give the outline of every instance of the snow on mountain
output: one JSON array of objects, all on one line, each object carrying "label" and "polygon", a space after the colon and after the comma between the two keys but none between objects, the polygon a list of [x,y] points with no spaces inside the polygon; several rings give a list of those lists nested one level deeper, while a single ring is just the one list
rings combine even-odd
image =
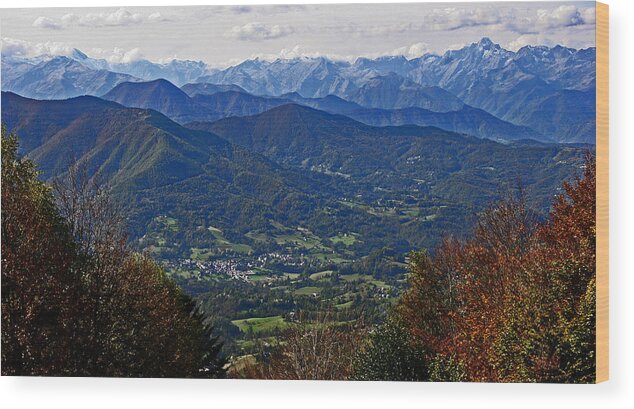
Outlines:
[{"label": "snow on mountain", "polygon": [[2,68],[2,90],[14,92],[26,97],[41,99],[62,99],[84,95],[101,95],[120,83],[139,81],[139,79],[126,74],[116,73],[102,69],[93,69],[71,58],[60,56],[34,64],[28,61],[3,61]]},{"label": "snow on mountain", "polygon": [[[240,87],[252,94],[277,96],[295,92],[305,98],[320,98],[333,95],[366,107],[388,109],[415,107],[441,112],[461,110],[463,103],[486,111],[513,124],[530,127],[555,140],[578,141],[593,140],[594,116],[590,108],[595,85],[595,48],[577,50],[565,47],[526,46],[515,52],[505,49],[487,37],[459,49],[448,51],[441,55],[429,54],[411,60],[399,55],[372,59],[360,57],[355,62],[335,61],[324,57],[265,60],[258,59],[248,60],[223,70],[210,69],[205,63],[198,61],[173,60],[166,63],[156,63],[145,60],[114,63],[90,57],[76,49],[67,57],[41,57],[37,59],[6,58],[2,60],[2,88],[27,96],[48,99],[87,94],[102,94],[123,81],[166,79],[179,87],[190,82]],[[545,106],[557,108],[555,113],[546,112]],[[570,118],[560,112],[580,113]]]}]

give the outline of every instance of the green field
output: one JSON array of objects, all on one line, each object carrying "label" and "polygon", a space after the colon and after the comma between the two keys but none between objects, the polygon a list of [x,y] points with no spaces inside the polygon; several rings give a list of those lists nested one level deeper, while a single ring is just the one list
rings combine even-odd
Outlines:
[{"label": "green field", "polygon": [[378,287],[388,289],[386,288],[391,288],[391,286],[387,284],[383,281],[374,279],[375,278],[370,277],[366,282],[370,283]]},{"label": "green field", "polygon": [[340,234],[336,236],[330,237],[330,240],[333,244],[342,243],[346,246],[349,246],[353,244],[358,240],[357,237],[358,236],[356,233],[346,234],[348,233],[344,234]]},{"label": "green field", "polygon": [[215,236],[215,244],[219,249],[226,250],[230,250],[234,252],[244,254],[250,254],[253,250],[249,245],[232,243],[224,237],[223,232],[219,229],[212,226],[207,229]]},{"label": "green field", "polygon": [[248,245],[244,244],[238,244],[229,242],[225,242],[219,243],[217,240],[216,243],[220,249],[227,249],[237,253],[245,254],[249,254],[252,253],[253,249]]},{"label": "green field", "polygon": [[179,231],[179,227],[178,222],[175,218],[164,216],[159,216],[155,218],[155,220],[169,230],[173,232],[175,232]]},{"label": "green field", "polygon": [[262,345],[266,346],[275,345],[279,344],[278,338],[274,336],[266,337],[259,338],[255,340],[239,340],[236,342],[237,346],[243,350],[247,351],[257,347],[258,345]]},{"label": "green field", "polygon": [[300,295],[298,296],[307,295],[311,295],[314,293],[318,294],[322,291],[322,287],[306,286],[308,287],[303,287],[298,289],[294,291],[294,295]]},{"label": "green field", "polygon": [[190,254],[191,259],[195,260],[196,261],[206,261],[210,259],[213,255],[213,253],[210,249],[192,248],[191,249],[191,256]]},{"label": "green field", "polygon": [[276,235],[274,238],[278,245],[291,246],[303,248],[307,250],[318,249],[323,250],[327,248],[322,245],[317,237],[312,235],[305,235],[300,232],[290,234]]},{"label": "green field", "polygon": [[245,236],[251,239],[257,241],[264,242],[270,237],[265,233],[254,231],[252,231],[247,233],[246,232]]},{"label": "green field", "polygon": [[247,255],[253,252],[253,250],[248,244],[233,243],[226,239],[223,234],[222,230],[212,226],[206,228],[211,232],[214,237],[213,244],[210,248],[191,248],[191,252],[190,257],[197,261],[208,261],[213,256],[218,254],[218,250],[229,250],[236,253]]},{"label": "green field", "polygon": [[340,278],[345,281],[350,282],[361,280],[365,281],[365,280],[367,276],[360,274],[356,273],[358,274],[353,274],[341,275]]},{"label": "green field", "polygon": [[353,282],[360,281],[371,284],[377,287],[384,288],[390,288],[391,286],[387,284],[383,281],[375,279],[370,275],[354,274],[350,274],[346,275],[341,275],[340,278],[347,282]]},{"label": "green field", "polygon": [[273,280],[273,278],[267,275],[259,274],[255,274],[253,275],[249,275],[248,278],[249,281],[254,282],[262,281]]},{"label": "green field", "polygon": [[353,304],[353,301],[349,301],[344,303],[335,305],[335,308],[339,310],[350,308]]},{"label": "green field", "polygon": [[349,261],[336,254],[328,253],[314,253],[313,256],[316,259],[323,262],[332,263],[337,263],[335,264],[343,263]]},{"label": "green field", "polygon": [[238,327],[242,332],[249,332],[250,328],[255,334],[267,331],[271,331],[275,329],[284,329],[289,325],[284,320],[282,316],[274,316],[270,317],[256,318],[251,318],[231,321],[234,325]]},{"label": "green field", "polygon": [[315,280],[316,281],[329,276],[333,274],[335,272],[332,270],[326,270],[324,271],[323,271],[311,274],[309,277],[311,280]]},{"label": "green field", "polygon": [[260,242],[264,242],[270,239],[274,240],[276,244],[290,248],[302,249],[314,252],[330,252],[333,250],[321,244],[321,238],[317,236],[310,230],[302,227],[293,228],[285,226],[279,222],[271,221],[271,225],[275,230],[266,232],[258,231],[251,231],[245,234],[249,239]]}]

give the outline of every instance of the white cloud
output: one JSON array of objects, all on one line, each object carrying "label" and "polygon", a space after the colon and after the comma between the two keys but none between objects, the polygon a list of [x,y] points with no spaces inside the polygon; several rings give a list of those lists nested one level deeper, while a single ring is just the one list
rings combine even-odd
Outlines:
[{"label": "white cloud", "polygon": [[52,29],[60,29],[61,25],[55,22],[49,18],[48,17],[40,16],[34,21],[32,25],[35,27],[45,28]]},{"label": "white cloud", "polygon": [[406,57],[410,59],[419,57],[432,51],[429,46],[429,44],[423,42],[419,42],[408,46],[400,47],[384,55],[391,55],[396,56],[401,55]]},{"label": "white cloud", "polygon": [[421,15],[419,19],[415,22],[407,22],[389,25],[377,25],[371,26],[356,24],[350,24],[342,28],[343,32],[360,37],[367,36],[380,36],[416,32],[447,31],[459,30],[459,29],[478,26],[492,26],[503,22],[504,18],[498,10],[492,6],[480,8],[463,8],[449,7],[433,9],[426,13]]},{"label": "white cloud", "polygon": [[240,5],[238,6],[230,6],[229,8],[232,13],[237,14],[247,14],[253,12],[253,7],[246,5]]},{"label": "white cloud", "polygon": [[554,28],[574,26],[584,24],[584,21],[578,8],[573,5],[563,5],[554,10],[549,10],[541,9],[537,10],[537,18],[536,22],[539,27],[550,29]]},{"label": "white cloud", "polygon": [[96,49],[91,50],[91,55],[92,55],[98,58],[102,58],[109,62],[113,64],[120,63],[128,63],[140,60],[145,58],[143,54],[139,48],[135,48],[128,50],[122,48],[116,47],[110,50]]},{"label": "white cloud", "polygon": [[67,56],[72,55],[73,47],[63,43],[55,42],[34,43],[26,41],[3,37],[2,40],[2,57],[14,57],[29,58],[44,55],[62,55]]},{"label": "white cloud", "polygon": [[525,12],[522,8],[503,9],[492,6],[471,9],[465,8],[454,8],[436,9],[424,16],[421,28],[427,27],[436,30],[456,30],[464,28],[479,26],[487,26],[497,31],[502,30],[509,30],[524,34],[534,33],[561,28],[586,25],[595,25],[595,11],[594,7],[581,8],[575,5],[561,5],[554,8],[547,9],[543,8]]},{"label": "white cloud", "polygon": [[424,16],[422,24],[426,28],[434,30],[456,30],[461,28],[497,24],[501,22],[503,17],[500,14],[493,6],[485,8],[476,8],[472,9],[464,8],[455,8],[453,7],[433,10],[430,14]]},{"label": "white cloud", "polygon": [[551,46],[555,45],[553,41],[546,36],[542,34],[523,34],[514,40],[510,42],[506,48],[513,51],[516,51],[525,46],[530,45],[542,45]]},{"label": "white cloud", "polygon": [[563,5],[548,9],[543,8],[532,10],[526,10],[520,7],[516,8],[503,8],[490,5],[475,8],[453,7],[435,8],[421,15],[417,21],[400,23],[388,25],[378,25],[370,26],[357,23],[338,28],[344,33],[358,37],[371,36],[379,36],[418,32],[434,32],[453,31],[483,26],[492,31],[510,31],[522,34],[537,33],[561,28],[587,25],[593,27],[595,22],[595,11],[594,7],[581,8],[574,5]]},{"label": "white cloud", "polygon": [[580,11],[581,16],[583,20],[586,24],[590,24],[594,25],[596,21],[596,9],[593,7],[589,7],[591,8],[587,8]]},{"label": "white cloud", "polygon": [[[281,50],[279,54],[276,58],[287,59],[291,59],[303,57],[309,57],[308,53],[304,52],[299,45],[295,45],[292,49],[288,49],[286,48]],[[313,53],[313,57],[318,57],[321,56],[317,53]]]},{"label": "white cloud", "polygon": [[248,23],[242,26],[235,26],[225,33],[225,37],[237,39],[245,41],[259,41],[280,38],[291,34],[295,31],[291,26],[275,24],[276,25],[269,25],[257,22],[251,22],[253,23]]},{"label": "white cloud", "polygon": [[156,12],[151,14],[147,17],[147,21],[152,22],[171,21],[171,19],[163,15],[159,12]]},{"label": "white cloud", "polygon": [[249,5],[219,6],[214,7],[214,13],[230,14],[237,15],[249,14],[268,15],[272,15],[296,12],[301,12],[307,9],[306,5],[298,4],[274,4],[270,5],[254,6]]},{"label": "white cloud", "polygon": [[[35,43],[6,37],[2,39],[2,57],[9,57],[30,58],[42,56],[73,56],[75,48],[68,44],[57,42],[51,42]],[[128,50],[116,47],[113,49],[92,48],[87,54],[96,59],[104,59],[110,63],[127,63],[139,60],[145,57],[138,47]]]},{"label": "white cloud", "polygon": [[574,32],[561,32],[554,36],[551,34],[523,34],[514,40],[509,42],[506,48],[513,51],[516,51],[523,47],[528,45],[535,46],[541,45],[551,47],[558,45],[579,49],[594,47],[594,39],[590,38],[581,38]]},{"label": "white cloud", "polygon": [[345,35],[352,35],[356,37],[381,36],[405,33],[409,31],[414,31],[419,29],[417,24],[407,23],[388,25],[376,25],[370,26],[350,23],[337,28]]},{"label": "white cloud", "polygon": [[38,17],[34,22],[32,26],[50,29],[56,29],[67,28],[75,26],[94,27],[106,27],[129,26],[141,24],[145,22],[154,22],[169,21],[170,19],[159,12],[156,12],[146,15],[139,13],[132,13],[124,8],[120,8],[113,12],[109,12],[78,14],[72,13],[66,14],[61,17],[57,21],[47,17]]},{"label": "white cloud", "polygon": [[18,40],[10,38],[2,38],[1,52],[3,57],[25,57],[27,48],[25,41]]},{"label": "white cloud", "polygon": [[116,11],[111,13],[89,13],[82,16],[78,16],[77,18],[71,17],[71,21],[76,21],[79,25],[92,27],[111,26],[126,26],[141,23],[144,19],[142,15],[138,13],[132,13],[122,7]]},{"label": "white cloud", "polygon": [[71,26],[77,24],[79,21],[80,17],[74,14],[70,13],[70,14],[63,15],[60,20],[60,24],[65,27]]},{"label": "white cloud", "polygon": [[538,9],[532,14],[522,17],[514,19],[506,19],[505,28],[518,33],[527,34],[533,34],[542,33],[546,31],[570,27],[587,26],[593,28],[595,23],[595,7],[581,8],[574,5],[561,5],[554,9]]}]

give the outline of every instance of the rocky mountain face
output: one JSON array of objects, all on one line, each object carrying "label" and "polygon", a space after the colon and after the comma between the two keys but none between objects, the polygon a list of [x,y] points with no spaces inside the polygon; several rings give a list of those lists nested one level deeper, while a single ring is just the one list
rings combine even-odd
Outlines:
[{"label": "rocky mountain face", "polygon": [[[594,143],[595,129],[595,48],[577,50],[564,47],[526,46],[515,52],[505,49],[486,37],[475,43],[440,55],[429,54],[413,59],[402,57],[359,58],[354,62],[334,61],[324,57],[266,61],[258,59],[248,60],[224,70],[213,70],[201,62],[175,60],[162,65],[144,60],[116,64],[90,58],[78,50],[66,57],[41,57],[37,59],[2,59],[2,90],[40,99],[56,99],[82,95],[103,95],[121,83],[165,79],[177,86],[184,85],[182,91],[190,97],[200,94],[212,95],[220,92],[231,91],[254,96],[279,97],[284,99],[303,98],[314,100],[336,97],[367,109],[394,110],[417,108],[438,113],[461,112],[465,106],[478,109],[507,123],[532,130],[534,138],[562,142]],[[279,104],[275,102],[264,104],[252,97],[253,106],[243,103],[244,97],[234,93],[230,108],[200,108],[202,99],[193,105],[189,101],[178,107],[167,109],[162,102],[122,102],[126,105],[157,109],[179,122],[219,119],[227,115],[250,115]],[[362,115],[364,122],[375,124],[402,124],[402,120],[388,120],[392,115],[381,115],[375,118],[366,112]],[[485,132],[476,133],[467,128],[455,126],[450,130],[464,129],[480,136]],[[520,136],[511,135],[506,139],[516,139]],[[317,102],[311,101],[307,106],[316,106]],[[499,139],[501,134],[497,132],[493,139]]]},{"label": "rocky mountain face", "polygon": [[110,70],[117,72],[125,73],[146,80],[165,79],[179,86],[192,82],[198,78],[208,73],[210,70],[206,64],[200,61],[180,60],[175,60],[162,64],[151,62],[147,60],[133,61],[135,62],[112,64],[110,66]]},{"label": "rocky mountain face", "polygon": [[110,63],[104,59],[93,59],[75,48],[68,56],[42,56],[35,58],[2,57],[2,90],[18,93],[23,96],[41,99],[60,99],[83,95],[102,95],[120,83],[127,81],[147,81],[159,79],[165,79],[179,86],[189,83],[210,72],[209,68],[204,62],[175,60],[161,64],[143,60],[120,63]]},{"label": "rocky mountain face", "polygon": [[[595,48],[579,50],[557,46],[551,48],[543,46],[526,46],[515,52],[506,50],[486,37],[477,42],[457,50],[450,50],[442,55],[429,54],[409,60],[402,56],[393,57],[359,58],[353,63],[331,61],[325,58],[299,58],[287,60],[280,59],[270,62],[257,59],[249,60],[224,70],[199,78],[198,82],[239,85],[249,92],[259,94],[279,95],[290,92],[297,92],[306,97],[322,96],[323,92],[338,95],[361,86],[373,78],[393,73],[424,86],[439,86],[459,96],[469,89],[471,84],[490,78],[492,74],[510,65],[513,74],[538,77],[555,89],[571,89],[586,90],[594,87],[595,57]],[[322,87],[309,86],[317,79],[321,81]]]},{"label": "rocky mountain face", "polygon": [[[251,60],[209,76],[201,77],[198,81],[222,84],[238,84],[248,91],[259,94],[278,95],[294,91],[305,97],[320,97],[327,93],[373,108],[401,108],[414,106],[442,112],[459,110],[462,102],[485,111],[511,123],[532,128],[550,139],[563,142],[591,142],[594,138],[594,120],[593,109],[587,110],[594,102],[595,62],[595,48],[580,50],[557,46],[551,48],[526,46],[515,52],[504,49],[486,37],[478,42],[440,55],[428,54],[412,60],[401,57],[385,57],[374,59],[360,58],[353,63],[331,62],[324,59],[311,59],[277,60],[273,62]],[[562,110],[576,115],[561,115]],[[320,87],[313,87],[313,83],[320,83]]]},{"label": "rocky mountain face", "polygon": [[126,74],[116,73],[103,69],[89,67],[71,58],[60,56],[36,63],[31,63],[27,61],[2,61],[2,90],[11,91],[27,97],[42,99],[61,99],[84,95],[101,95],[120,83],[140,81],[137,77]]}]

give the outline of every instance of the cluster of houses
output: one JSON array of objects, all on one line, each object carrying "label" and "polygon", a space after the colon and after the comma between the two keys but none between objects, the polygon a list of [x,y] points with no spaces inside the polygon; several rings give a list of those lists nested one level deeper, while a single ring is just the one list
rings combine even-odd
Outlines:
[{"label": "cluster of houses", "polygon": [[214,274],[220,274],[225,275],[232,279],[248,282],[250,276],[258,274],[258,269],[265,268],[272,264],[284,264],[285,266],[301,268],[305,265],[307,261],[303,255],[299,256],[276,253],[262,254],[254,258],[242,259],[218,259],[207,261],[198,261],[190,258],[167,262],[166,267],[173,270],[198,271],[200,278]]}]

